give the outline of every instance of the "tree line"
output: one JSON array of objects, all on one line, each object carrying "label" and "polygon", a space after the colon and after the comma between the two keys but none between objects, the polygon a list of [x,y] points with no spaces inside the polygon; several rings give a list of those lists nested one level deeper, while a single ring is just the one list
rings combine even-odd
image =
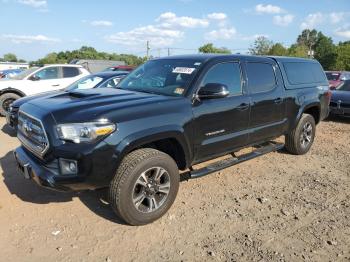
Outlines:
[{"label": "tree line", "polygon": [[[318,60],[322,65],[325,70],[346,70],[350,71],[350,41],[342,42],[334,45],[332,38],[325,35],[320,31],[305,29],[298,36],[295,43],[288,47],[279,42],[274,42],[263,36],[257,38],[249,49],[249,53],[255,55],[268,55],[283,56],[306,57],[312,57]],[[31,62],[30,65],[38,65],[60,63],[68,63],[74,59],[85,59],[108,60],[124,61],[128,65],[140,65],[146,61],[148,57],[142,57],[130,54],[122,54],[102,52],[97,51],[94,47],[83,46],[79,49],[70,51],[53,52],[40,59]],[[217,48],[211,42],[199,47],[198,52],[203,53],[215,53],[232,54],[231,50],[225,47]],[[26,62],[22,59],[17,59],[16,54],[8,53],[3,56],[0,61],[17,62]]]},{"label": "tree line", "polygon": [[[297,37],[296,42],[289,47],[285,47],[282,43],[276,43],[263,36],[257,38],[249,49],[249,53],[253,55],[261,55],[284,56],[302,57],[304,58],[311,57],[317,59],[321,64],[325,70],[345,70],[350,71],[350,41],[340,42],[338,44],[334,44],[332,38],[325,35],[320,31],[306,29]],[[232,52],[226,48],[218,48],[210,43],[199,48],[199,52],[208,53],[222,53],[226,54]]]}]

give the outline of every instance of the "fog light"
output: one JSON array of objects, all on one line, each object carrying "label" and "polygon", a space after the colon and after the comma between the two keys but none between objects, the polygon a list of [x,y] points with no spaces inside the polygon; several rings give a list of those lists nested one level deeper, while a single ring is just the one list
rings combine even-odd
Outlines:
[{"label": "fog light", "polygon": [[77,162],[76,160],[71,160],[60,158],[59,161],[60,168],[62,176],[63,175],[76,175],[78,171]]}]

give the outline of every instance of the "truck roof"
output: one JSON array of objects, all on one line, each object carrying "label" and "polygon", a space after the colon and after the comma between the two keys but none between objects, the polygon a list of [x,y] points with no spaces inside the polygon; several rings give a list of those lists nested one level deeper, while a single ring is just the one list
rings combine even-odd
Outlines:
[{"label": "truck roof", "polygon": [[260,59],[273,59],[280,62],[287,62],[296,61],[301,62],[303,61],[308,62],[312,61],[317,62],[316,60],[312,59],[294,57],[274,56],[262,56],[252,55],[232,54],[191,54],[189,55],[179,55],[166,57],[158,58],[156,59],[184,59],[197,60],[201,62],[203,62],[208,61],[212,59],[225,58],[229,57],[232,58],[252,58],[252,57]]}]

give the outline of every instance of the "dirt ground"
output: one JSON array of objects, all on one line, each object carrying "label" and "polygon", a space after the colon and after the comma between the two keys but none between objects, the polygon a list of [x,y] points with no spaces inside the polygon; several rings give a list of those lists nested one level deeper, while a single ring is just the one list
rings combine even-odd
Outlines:
[{"label": "dirt ground", "polygon": [[350,120],[323,121],[318,127],[316,140],[311,152],[304,156],[292,156],[283,151],[269,154],[265,156],[199,179],[182,182],[177,199],[168,213],[161,219],[150,225],[139,227],[133,227],[125,225],[116,219],[108,204],[103,200],[105,192],[59,193],[40,188],[16,173],[15,163],[11,151],[19,145],[18,139],[8,136],[8,128],[4,126],[5,120],[0,117],[0,179],[0,261],[136,261],[141,259],[145,261],[275,261],[350,261]]}]

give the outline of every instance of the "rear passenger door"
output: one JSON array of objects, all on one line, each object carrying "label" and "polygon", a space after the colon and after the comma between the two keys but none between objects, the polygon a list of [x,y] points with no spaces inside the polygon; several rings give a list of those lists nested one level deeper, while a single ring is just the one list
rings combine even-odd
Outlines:
[{"label": "rear passenger door", "polygon": [[79,69],[80,68],[74,67],[64,66],[60,69],[62,69],[62,76],[63,76],[61,84],[61,88],[64,88],[73,83],[81,78],[81,73]]},{"label": "rear passenger door", "polygon": [[251,108],[250,113],[249,130],[250,128],[249,142],[254,143],[280,135],[283,129],[283,125],[285,124],[285,104],[283,83],[279,69],[276,63],[272,60],[262,59],[264,60],[254,60],[253,58],[248,60],[245,64],[247,79],[248,90],[250,97]]}]

